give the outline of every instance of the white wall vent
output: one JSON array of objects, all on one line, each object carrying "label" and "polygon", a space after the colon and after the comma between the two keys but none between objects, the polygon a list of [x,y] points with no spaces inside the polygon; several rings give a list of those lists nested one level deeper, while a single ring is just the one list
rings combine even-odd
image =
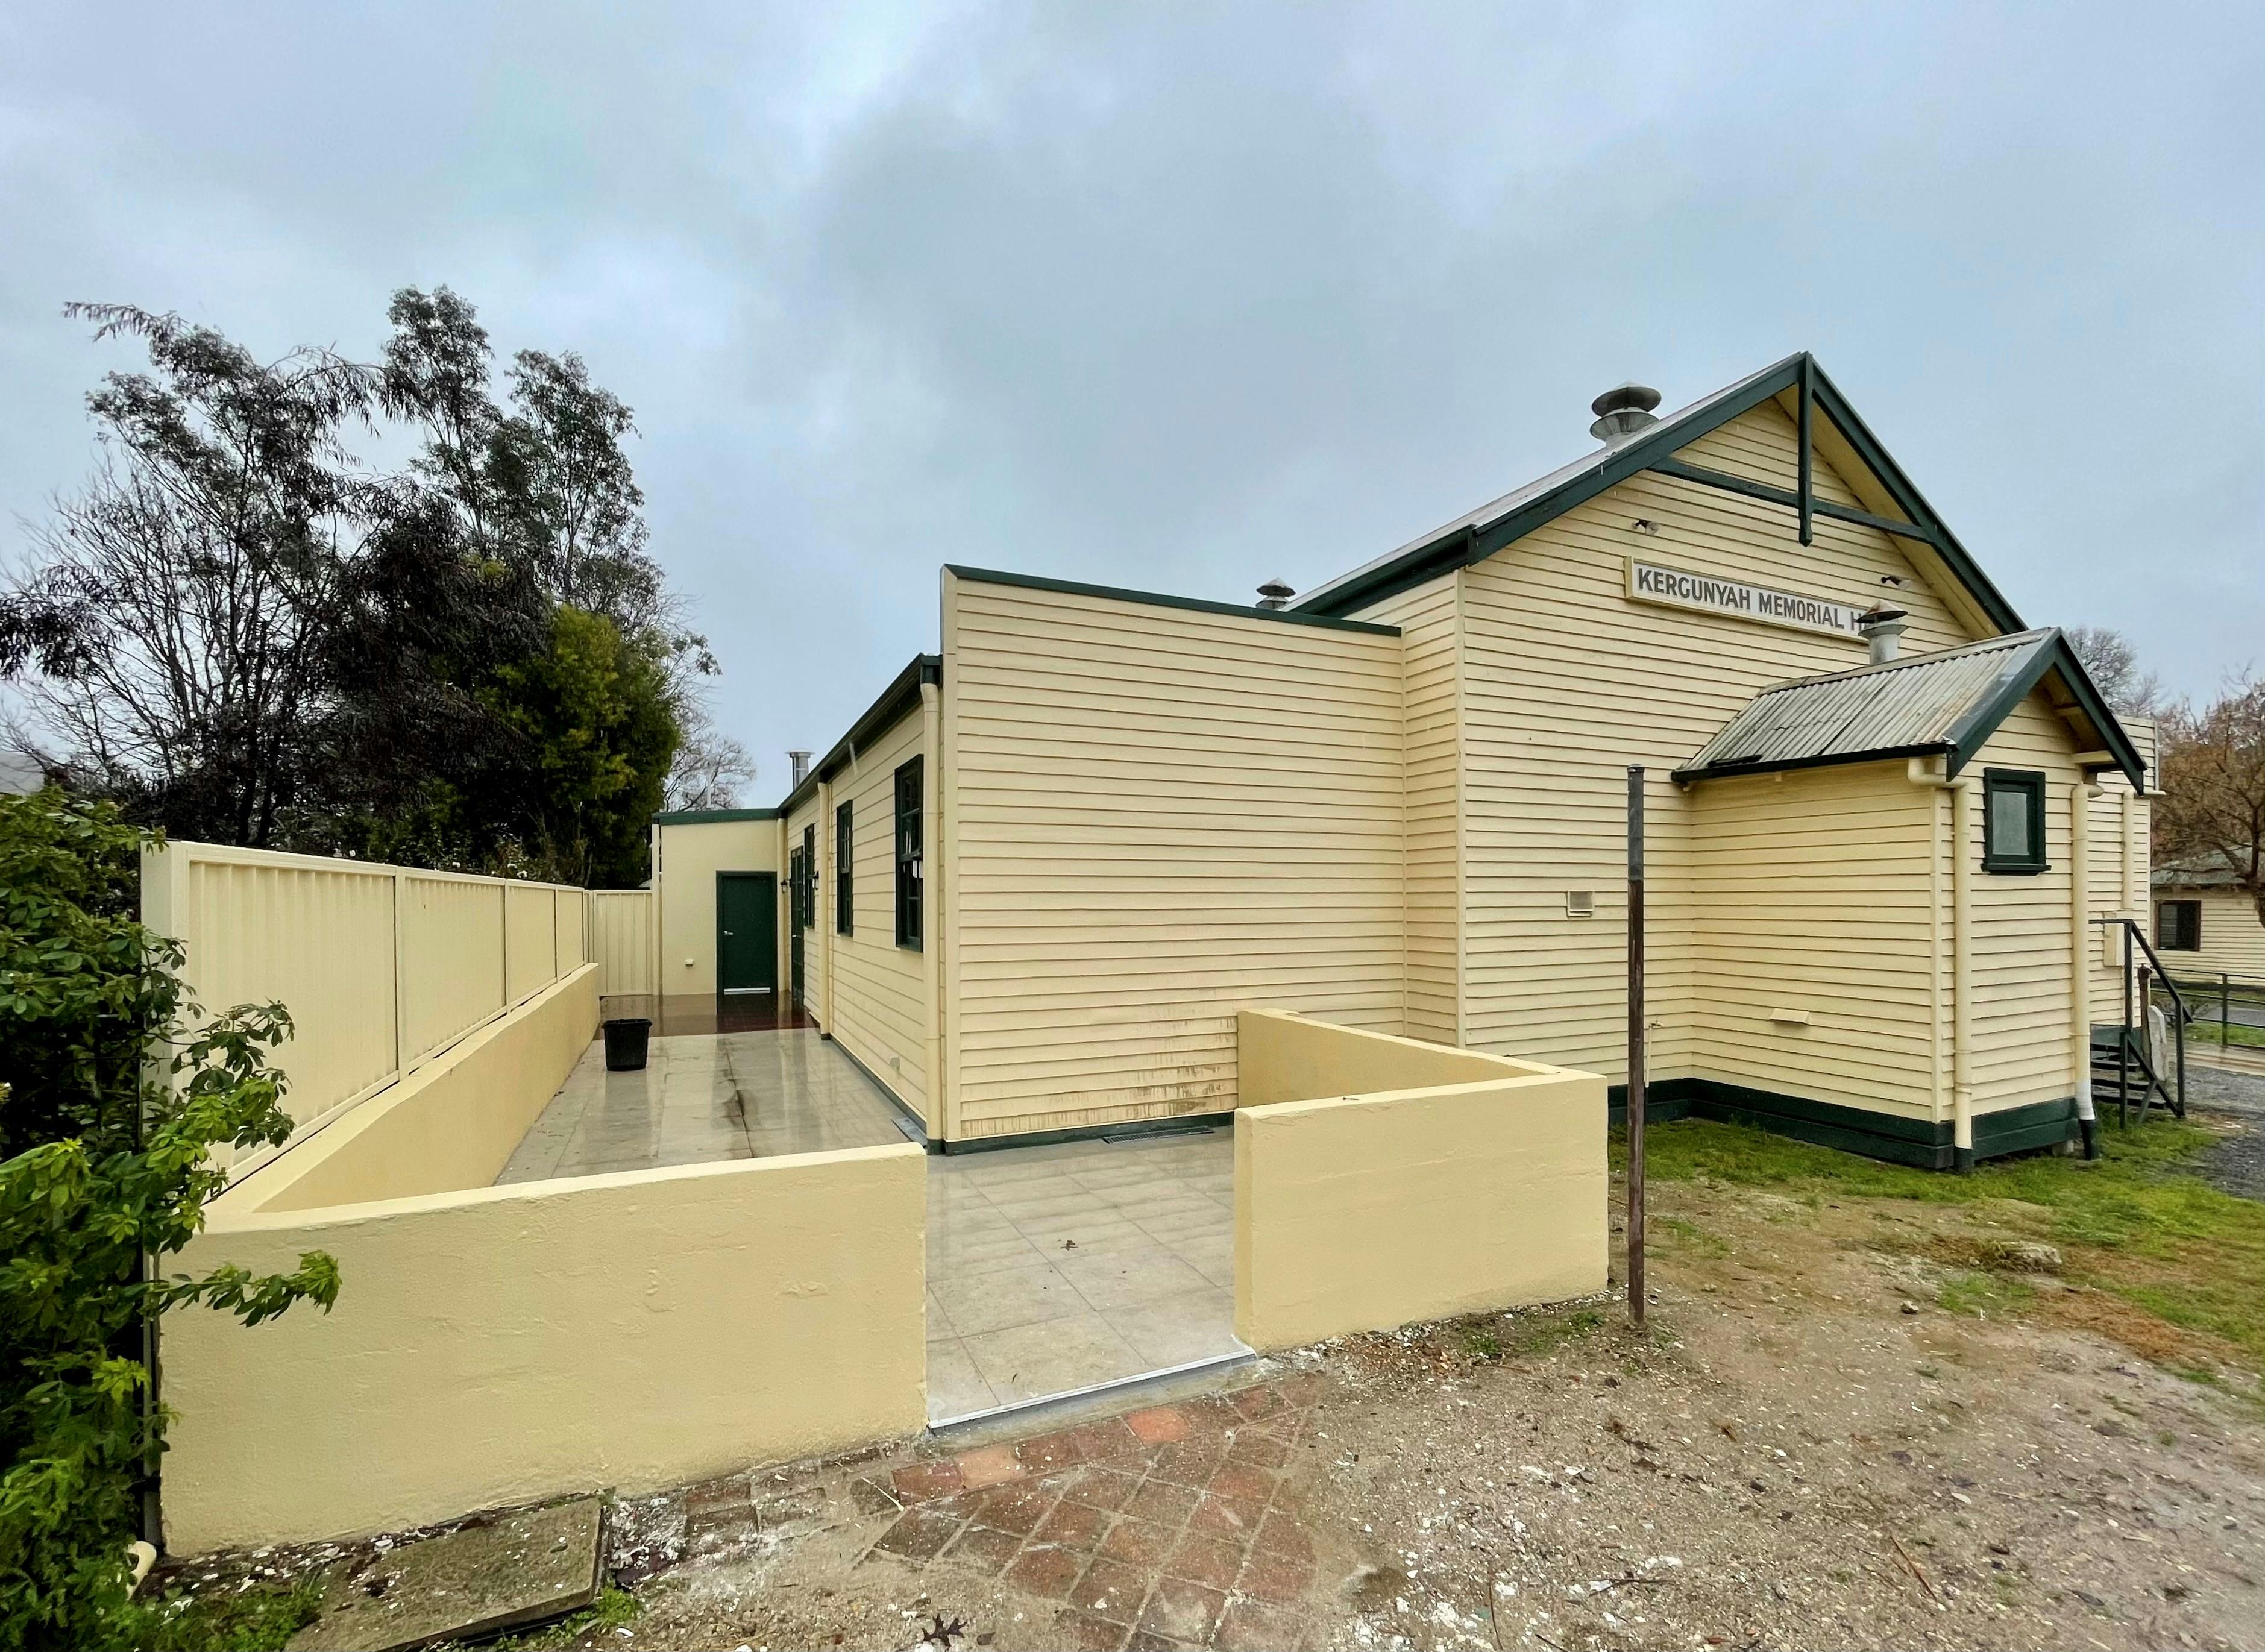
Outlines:
[{"label": "white wall vent", "polygon": [[1594,893],[1591,891],[1572,891],[1566,893],[1566,913],[1570,918],[1592,918],[1595,914]]}]

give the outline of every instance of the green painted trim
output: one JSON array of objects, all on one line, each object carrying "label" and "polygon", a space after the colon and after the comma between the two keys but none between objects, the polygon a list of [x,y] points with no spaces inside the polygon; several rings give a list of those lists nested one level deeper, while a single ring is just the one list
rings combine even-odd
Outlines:
[{"label": "green painted trim", "polygon": [[1098,1139],[1136,1139],[1181,1134],[1192,1134],[1232,1124],[1235,1113],[1229,1111],[1183,1115],[1169,1117],[972,1139],[952,1139],[932,1145],[931,1150],[952,1155]]},{"label": "green painted trim", "polygon": [[1720,764],[1674,770],[1670,777],[1678,784],[1688,784],[1701,781],[1904,759],[1914,756],[1939,755],[1949,749],[1945,742],[1935,742],[1877,750],[1734,764]]},{"label": "green painted trim", "polygon": [[940,1144],[928,1136],[924,1118],[912,1108],[868,1066],[846,1046],[820,1025],[817,1028],[822,1038],[852,1063],[899,1114],[919,1132],[919,1140],[915,1143],[932,1153],[941,1151]]},{"label": "green painted trim", "polygon": [[[1984,847],[1983,870],[1994,874],[2037,875],[2050,870],[2046,855],[2046,777],[2042,771],[1993,768],[1985,770],[1982,806]],[[1988,847],[1993,795],[2005,790],[2017,791],[2025,796],[2030,840],[2036,849],[2032,855],[2015,857],[1992,855]]]},{"label": "green painted trim", "polygon": [[[1958,1167],[1952,1125],[1704,1079],[1684,1077],[1664,1080],[1647,1087],[1647,1120],[1657,1123],[1693,1116],[1738,1124],[1875,1159],[1942,1171]],[[1984,1160],[2051,1146],[2078,1137],[2075,1099],[2071,1096],[1976,1116],[1974,1157]],[[1607,1089],[1611,1122],[1625,1124],[1625,1086],[1614,1085]]]},{"label": "green painted trim", "polygon": [[2065,634],[2056,628],[2022,669],[2004,678],[1950,733],[1952,753],[1947,773],[1955,777],[2017,706],[2022,702],[2049,673],[2057,671],[2079,706],[2101,735],[2105,746],[2138,791],[2145,792],[2145,763],[2067,643]]},{"label": "green painted trim", "polygon": [[1183,610],[1352,632],[1397,637],[1402,633],[1396,626],[1288,609],[1271,609],[1036,576],[946,564],[946,570],[963,580],[1099,598]]},{"label": "green painted trim", "polygon": [[[1798,510],[1801,500],[1796,493],[1764,483],[1671,458],[1657,461],[1649,467],[1652,472]],[[1824,499],[1811,499],[1811,513],[1934,544],[1940,544],[1937,532],[1917,524],[1881,516]]]},{"label": "green painted trim", "polygon": [[717,809],[666,811],[658,812],[650,818],[652,825],[664,826],[689,826],[772,820],[780,818],[780,811],[774,809]]},{"label": "green painted trim", "polygon": [[783,819],[814,794],[820,782],[848,764],[861,748],[868,746],[920,705],[921,687],[942,683],[942,661],[940,654],[918,654],[814,767],[803,783],[790,793],[773,812]]}]

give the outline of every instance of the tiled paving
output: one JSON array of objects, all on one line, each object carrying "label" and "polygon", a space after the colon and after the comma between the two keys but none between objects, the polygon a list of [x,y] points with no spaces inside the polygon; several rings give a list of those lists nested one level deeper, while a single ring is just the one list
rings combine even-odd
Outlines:
[{"label": "tiled paving", "polygon": [[1053,1607],[1060,1645],[1071,1648],[1181,1647],[1290,1648],[1307,1642],[1316,1554],[1298,1490],[1284,1467],[1310,1430],[1318,1379],[1295,1377],[1225,1395],[1145,1410],[1030,1438],[910,1464],[851,1488],[858,1506],[874,1508],[892,1498],[902,1509],[860,1563],[974,1571]]},{"label": "tiled paving", "polygon": [[902,1142],[894,1109],[847,1057],[813,1030],[653,1037],[643,1071],[611,1073],[605,1069],[602,1042],[594,1042],[514,1153],[496,1184]]},{"label": "tiled paving", "polygon": [[1203,1134],[1005,1150],[931,1158],[929,1168],[929,1410],[936,1423],[1247,1350],[1233,1334],[1233,1134],[1219,1130]]}]

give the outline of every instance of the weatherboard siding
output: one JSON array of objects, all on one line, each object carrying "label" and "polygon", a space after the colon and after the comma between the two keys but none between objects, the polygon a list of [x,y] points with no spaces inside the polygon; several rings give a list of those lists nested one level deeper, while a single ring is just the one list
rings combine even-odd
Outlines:
[{"label": "weatherboard siding", "polygon": [[1940,870],[1931,867],[1933,790],[1912,783],[1902,760],[1711,781],[1693,790],[1691,899],[1693,926],[1691,1071],[1700,1077],[1931,1122],[1937,1115],[1941,1053],[1936,1037]]},{"label": "weatherboard siding", "polygon": [[1250,1007],[1289,1008],[1360,1028],[1399,1032],[1404,990],[1402,638],[969,580],[943,578],[947,881],[946,1033],[952,1056],[946,1134],[958,1139],[1222,1110],[1235,1104],[1235,1011]]},{"label": "weatherboard siding", "polygon": [[1403,636],[1405,749],[1405,1036],[1459,1044],[1460,987],[1461,646],[1460,577],[1452,573],[1394,598],[1367,617],[1400,627]]},{"label": "weatherboard siding", "polygon": [[[933,771],[920,709],[916,706],[827,779],[824,813],[814,815],[822,870],[812,939],[823,938],[827,956],[828,993],[822,1016],[823,1029],[916,1114],[928,1117],[927,1042],[932,1017],[921,951],[895,943],[894,775],[899,767],[921,754]],[[853,931],[847,936],[835,934],[834,809],[846,801],[853,806]],[[934,903],[924,915],[927,945],[936,944]],[[928,865],[935,865],[935,845],[926,844]]]},{"label": "weatherboard siding", "polygon": [[[2224,889],[2183,889],[2167,887],[2155,891],[2155,900],[2189,899],[2200,901],[2201,947],[2196,951],[2162,951],[2164,964],[2182,985],[2190,980],[2210,984],[2222,972],[2234,977],[2237,984],[2246,976],[2252,986],[2265,982],[2265,923],[2261,923],[2256,906],[2249,895]],[[2217,1011],[2204,993],[2203,1014],[2213,1019]]]},{"label": "weatherboard siding", "polygon": [[[1887,594],[1912,614],[1904,646],[1917,652],[1975,641],[1887,534],[1819,516],[1807,548],[1788,508],[1647,472],[1620,484],[1463,571],[1465,1043],[1474,1048],[1625,1075],[1625,766],[1647,765],[1652,1071],[1663,1076],[1692,1072],[1696,1045],[1691,797],[1667,778],[1763,688],[1791,679],[1862,666],[1862,644],[1825,634],[1635,601],[1627,593],[1629,558],[1868,607]],[[1766,404],[1686,449],[1688,461],[1793,486],[1796,446],[1792,421]],[[1821,459],[1815,468],[1819,498],[1853,498]],[[1594,891],[1594,919],[1567,915],[1569,891]]]},{"label": "weatherboard siding", "polygon": [[[1970,1073],[1976,1114],[2075,1095],[2079,1076],[2073,1068],[2071,1029],[2071,790],[2080,776],[2074,736],[2040,692],[2028,696],[1980,748],[1961,775],[1976,781],[1961,826],[1960,849],[1972,860],[1970,931],[1975,949],[1970,982],[1972,1033]],[[2047,870],[2035,874],[1993,873],[1981,870],[1985,772],[1992,768],[2044,774]]]}]

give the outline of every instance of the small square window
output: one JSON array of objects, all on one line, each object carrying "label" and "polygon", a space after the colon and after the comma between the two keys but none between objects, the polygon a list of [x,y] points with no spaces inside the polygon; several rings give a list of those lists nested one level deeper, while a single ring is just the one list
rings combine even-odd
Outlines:
[{"label": "small square window", "polygon": [[2201,902],[2197,899],[2167,899],[2157,903],[2156,944],[2159,950],[2198,951],[2201,944]]},{"label": "small square window", "polygon": [[1992,770],[1985,772],[1984,789],[1984,869],[1992,872],[2035,873],[2048,870],[2045,856],[2045,776],[2036,772]]}]

